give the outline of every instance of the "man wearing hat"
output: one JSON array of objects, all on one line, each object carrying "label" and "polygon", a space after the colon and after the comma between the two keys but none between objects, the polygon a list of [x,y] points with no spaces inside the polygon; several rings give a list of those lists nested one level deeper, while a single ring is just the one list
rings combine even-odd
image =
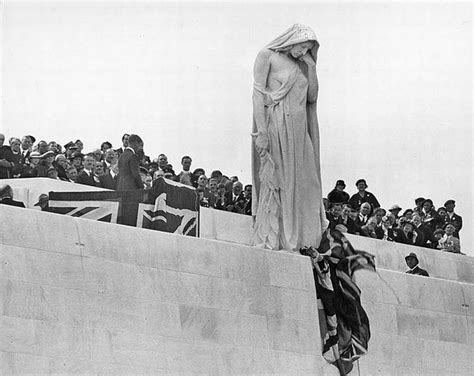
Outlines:
[{"label": "man wearing hat", "polygon": [[365,179],[359,179],[355,184],[358,190],[359,191],[350,198],[349,203],[351,207],[358,210],[362,203],[368,202],[371,206],[372,212],[376,208],[381,207],[378,201],[374,195],[366,190],[367,186]]},{"label": "man wearing hat", "polygon": [[39,206],[42,212],[43,211],[50,212],[49,203],[49,198],[48,194],[40,194],[39,198],[38,196],[38,202],[33,206]]},{"label": "man wearing hat", "polygon": [[330,204],[338,203],[343,204],[344,204],[348,203],[350,198],[349,194],[344,191],[344,190],[346,186],[344,180],[337,180],[335,187],[328,195],[327,197]]},{"label": "man wearing hat", "polygon": [[452,224],[454,226],[455,230],[453,235],[458,238],[459,238],[459,231],[461,230],[463,223],[462,221],[462,217],[454,212],[455,202],[454,200],[450,199],[445,202],[444,207],[446,208],[447,214],[446,223]]},{"label": "man wearing hat", "polygon": [[398,220],[399,216],[399,214],[402,209],[399,205],[395,204],[396,205],[392,205],[388,211],[394,215],[396,221]]},{"label": "man wearing hat", "polygon": [[422,215],[423,211],[423,203],[425,200],[425,198],[423,197],[419,197],[415,199],[415,208],[413,208],[413,211],[418,213],[418,214]]},{"label": "man wearing hat", "polygon": [[405,273],[429,277],[429,275],[427,271],[419,267],[419,261],[415,253],[411,252],[408,256],[405,257],[406,264],[410,269]]}]

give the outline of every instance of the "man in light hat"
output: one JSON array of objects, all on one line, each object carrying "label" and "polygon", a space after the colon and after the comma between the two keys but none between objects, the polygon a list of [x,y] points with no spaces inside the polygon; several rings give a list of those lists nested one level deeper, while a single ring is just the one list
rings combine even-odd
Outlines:
[{"label": "man in light hat", "polygon": [[429,277],[429,275],[427,271],[419,267],[419,261],[416,254],[412,252],[407,256],[405,258],[406,263],[409,268],[409,270],[405,273],[419,275]]},{"label": "man in light hat", "polygon": [[458,238],[459,238],[459,232],[461,229],[463,224],[462,219],[462,217],[454,212],[455,202],[456,201],[452,199],[448,199],[444,204],[445,209],[446,207],[447,214],[446,223],[452,224],[454,226],[455,230],[453,235]]},{"label": "man in light hat", "polygon": [[393,214],[396,220],[398,220],[399,216],[399,214],[402,209],[398,204],[394,204],[388,211]]}]

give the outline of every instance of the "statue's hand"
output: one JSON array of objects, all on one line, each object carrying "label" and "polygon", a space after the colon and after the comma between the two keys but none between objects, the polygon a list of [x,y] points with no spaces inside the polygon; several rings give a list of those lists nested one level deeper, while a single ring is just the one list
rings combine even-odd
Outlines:
[{"label": "statue's hand", "polygon": [[268,137],[266,133],[259,133],[255,141],[255,145],[256,149],[260,156],[262,156],[267,152],[269,151],[269,141]]},{"label": "statue's hand", "polygon": [[310,66],[314,66],[315,64],[315,62],[310,53],[307,52],[306,54],[299,58],[299,60],[305,62],[306,64]]}]

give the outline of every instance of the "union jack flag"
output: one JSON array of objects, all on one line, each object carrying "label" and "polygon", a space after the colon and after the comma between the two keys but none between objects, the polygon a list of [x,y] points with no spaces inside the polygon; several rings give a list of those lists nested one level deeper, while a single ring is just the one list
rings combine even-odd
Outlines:
[{"label": "union jack flag", "polygon": [[159,177],[154,183],[152,188],[148,190],[80,192],[49,192],[49,203],[50,211],[62,214],[106,222],[123,224],[150,229],[192,236],[196,236],[198,231],[199,205],[199,200],[194,188]]}]

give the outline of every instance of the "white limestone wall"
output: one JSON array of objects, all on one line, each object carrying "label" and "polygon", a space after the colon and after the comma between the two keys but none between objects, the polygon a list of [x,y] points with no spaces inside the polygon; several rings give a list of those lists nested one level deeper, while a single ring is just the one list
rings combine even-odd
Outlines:
[{"label": "white limestone wall", "polygon": [[335,369],[324,362],[321,356],[314,287],[310,262],[302,256],[267,251],[209,240],[199,239],[0,205],[0,214],[0,374],[48,373],[169,374],[183,375],[192,374],[228,375],[233,374],[272,374],[311,375],[336,374]]}]

